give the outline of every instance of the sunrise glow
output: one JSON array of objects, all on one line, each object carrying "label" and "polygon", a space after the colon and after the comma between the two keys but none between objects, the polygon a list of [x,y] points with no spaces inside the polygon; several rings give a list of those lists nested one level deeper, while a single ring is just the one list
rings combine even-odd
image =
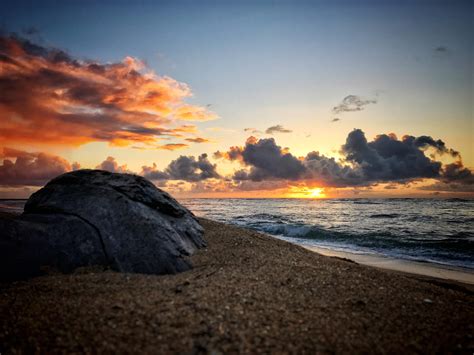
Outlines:
[{"label": "sunrise glow", "polygon": [[291,186],[284,195],[283,197],[292,198],[315,199],[326,198],[328,197],[326,193],[324,188],[316,187],[311,187]]},{"label": "sunrise glow", "polygon": [[311,190],[310,191],[310,197],[313,198],[322,198],[326,197],[325,193],[323,188],[315,188]]}]

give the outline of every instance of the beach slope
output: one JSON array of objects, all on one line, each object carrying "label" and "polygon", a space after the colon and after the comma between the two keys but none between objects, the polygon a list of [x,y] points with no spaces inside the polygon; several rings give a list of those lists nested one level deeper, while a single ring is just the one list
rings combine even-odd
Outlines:
[{"label": "beach slope", "polygon": [[26,281],[0,284],[0,352],[78,352],[229,353],[296,352],[300,353],[351,352],[391,353],[412,352],[459,352],[472,353],[474,349],[474,300],[472,287],[402,274],[361,265],[343,259],[324,256],[256,232],[201,219],[209,248],[198,251],[191,259],[194,269],[175,275],[158,276],[120,273],[90,269],[77,271],[70,275],[54,274]]}]

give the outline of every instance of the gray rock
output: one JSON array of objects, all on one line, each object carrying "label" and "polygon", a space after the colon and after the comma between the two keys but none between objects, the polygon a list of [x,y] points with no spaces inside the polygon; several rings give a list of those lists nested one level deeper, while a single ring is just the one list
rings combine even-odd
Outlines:
[{"label": "gray rock", "polygon": [[142,177],[128,174],[117,174],[99,170],[81,170],[64,174],[52,180],[43,188],[32,195],[26,204],[24,213],[16,218],[7,218],[0,216],[0,279],[17,279],[41,274],[41,268],[45,266],[54,268],[63,272],[69,272],[80,266],[103,265],[117,271],[153,274],[169,274],[187,270],[192,266],[184,257],[193,253],[196,249],[206,246],[203,236],[203,229],[191,212],[182,206],[167,193],[159,189]]}]

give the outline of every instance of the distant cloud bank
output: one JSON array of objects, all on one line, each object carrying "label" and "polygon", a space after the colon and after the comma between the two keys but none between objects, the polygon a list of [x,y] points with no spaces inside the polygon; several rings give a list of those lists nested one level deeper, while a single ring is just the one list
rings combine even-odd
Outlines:
[{"label": "distant cloud bank", "polygon": [[[309,181],[323,186],[336,187],[365,186],[383,182],[400,182],[428,178],[437,179],[446,183],[453,183],[474,186],[474,177],[469,169],[464,167],[459,153],[446,147],[443,141],[434,139],[428,136],[417,137],[406,135],[399,140],[394,134],[380,134],[372,141],[367,141],[364,132],[358,128],[350,132],[340,151],[344,158],[343,163],[314,151],[309,153],[304,157],[296,157],[291,154],[288,149],[278,146],[273,138],[263,139],[249,138],[244,147],[232,147],[226,152],[216,152],[214,157],[238,161],[245,167],[235,172],[233,179],[237,181],[248,180],[254,181],[271,180]],[[445,165],[425,155],[428,148],[432,149],[435,156],[447,155],[458,160],[454,163]]]},{"label": "distant cloud bank", "polygon": [[[388,189],[393,189],[397,184],[404,184],[425,179],[434,179],[436,184],[422,188],[437,191],[457,191],[474,192],[474,176],[471,170],[463,165],[460,153],[446,146],[442,140],[426,136],[414,136],[406,135],[400,138],[393,134],[380,134],[369,142],[361,129],[355,129],[347,135],[346,141],[340,148],[341,160],[326,156],[316,151],[312,151],[301,157],[293,155],[289,150],[278,145],[274,138],[263,138],[249,137],[243,146],[232,146],[226,151],[216,151],[212,157],[218,161],[222,159],[238,163],[241,167],[228,176],[224,176],[218,172],[218,164],[212,163],[207,154],[202,154],[197,157],[183,155],[172,161],[161,171],[154,163],[150,166],[143,166],[139,174],[163,186],[180,181],[194,184],[192,188],[202,191],[247,191],[255,189],[263,189],[270,190],[283,188],[294,183],[336,188],[355,187],[368,187],[381,183],[388,183]],[[0,167],[0,186],[40,186],[57,175],[81,167],[76,163],[72,164],[60,157],[43,153],[30,153],[4,147],[0,155],[4,162]],[[108,157],[95,168],[116,172],[130,172],[126,165],[121,165],[112,157]],[[454,161],[450,163],[442,163],[440,157],[446,157]]]}]

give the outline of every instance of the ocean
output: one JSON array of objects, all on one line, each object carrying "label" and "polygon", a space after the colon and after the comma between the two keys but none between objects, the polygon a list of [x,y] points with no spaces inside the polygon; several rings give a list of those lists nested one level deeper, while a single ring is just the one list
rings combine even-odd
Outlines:
[{"label": "ocean", "polygon": [[263,199],[189,199],[180,201],[197,215],[211,219],[261,231],[281,239],[304,246],[312,246],[345,252],[381,256],[474,269],[474,200],[453,199]]},{"label": "ocean", "polygon": [[[389,257],[466,268],[474,270],[474,200],[454,199],[275,199],[180,199],[182,203],[197,215],[203,217],[256,230],[302,246],[313,246],[336,251]],[[0,210],[21,212],[25,201],[21,200],[1,200]]]}]

